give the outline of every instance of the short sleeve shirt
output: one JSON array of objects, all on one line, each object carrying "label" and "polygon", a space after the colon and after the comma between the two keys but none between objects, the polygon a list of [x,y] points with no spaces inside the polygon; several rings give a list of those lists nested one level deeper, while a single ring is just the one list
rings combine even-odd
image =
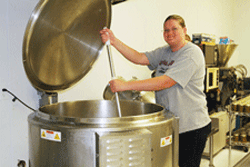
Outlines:
[{"label": "short sleeve shirt", "polygon": [[205,63],[204,56],[200,48],[194,44],[189,41],[186,45],[176,52],[172,52],[171,48],[167,46],[160,47],[153,51],[145,53],[148,59],[150,64],[148,69],[156,70],[156,76],[167,75],[178,83],[167,89],[156,91],[156,102],[160,104],[180,118],[179,125],[179,132],[181,133],[201,128],[205,126],[211,122],[208,114],[206,97],[203,91],[204,89]]}]

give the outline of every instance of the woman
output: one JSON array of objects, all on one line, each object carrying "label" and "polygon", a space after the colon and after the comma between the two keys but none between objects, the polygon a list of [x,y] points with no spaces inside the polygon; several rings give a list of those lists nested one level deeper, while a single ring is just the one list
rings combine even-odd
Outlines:
[{"label": "woman", "polygon": [[204,149],[207,137],[211,131],[211,121],[208,114],[205,95],[203,91],[204,87],[205,65],[204,57],[201,50],[195,45],[185,39],[187,29],[183,18],[177,15],[170,15],[164,22],[164,29],[163,36],[168,45],[156,49],[150,52],[141,53],[129,47],[115,37],[111,30],[105,29],[100,31],[101,37],[104,44],[109,38],[112,45],[126,58],[135,64],[146,65],[152,70],[156,70],[155,75],[156,77],[144,80],[130,81],[126,82],[119,80],[114,80],[110,81],[111,91],[116,92],[129,90],[146,91],[156,91],[156,102],[160,104],[180,118],[179,125],[179,167],[199,167],[202,153]]}]

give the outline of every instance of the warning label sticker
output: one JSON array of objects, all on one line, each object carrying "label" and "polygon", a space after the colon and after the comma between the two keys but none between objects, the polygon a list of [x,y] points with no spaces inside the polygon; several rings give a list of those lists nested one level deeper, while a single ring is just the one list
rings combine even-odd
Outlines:
[{"label": "warning label sticker", "polygon": [[161,137],[161,142],[160,147],[164,147],[170,145],[172,142],[172,135],[170,135],[170,136],[162,138]]},{"label": "warning label sticker", "polygon": [[59,142],[61,142],[61,132],[57,131],[42,129],[41,130],[41,138],[43,139]]}]

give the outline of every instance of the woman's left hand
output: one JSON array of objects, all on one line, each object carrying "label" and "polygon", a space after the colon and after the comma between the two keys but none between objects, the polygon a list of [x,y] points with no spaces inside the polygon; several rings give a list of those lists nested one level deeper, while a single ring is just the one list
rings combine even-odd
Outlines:
[{"label": "woman's left hand", "polygon": [[123,91],[127,90],[126,89],[126,81],[124,81],[117,79],[113,79],[115,80],[112,80],[109,82],[111,90],[113,93]]}]

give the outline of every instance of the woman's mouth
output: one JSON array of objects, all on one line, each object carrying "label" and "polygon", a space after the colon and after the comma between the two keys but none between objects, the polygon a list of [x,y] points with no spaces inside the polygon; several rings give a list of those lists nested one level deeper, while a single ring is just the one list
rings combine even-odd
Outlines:
[{"label": "woman's mouth", "polygon": [[173,40],[175,38],[173,37],[168,37],[167,39],[169,40]]}]

